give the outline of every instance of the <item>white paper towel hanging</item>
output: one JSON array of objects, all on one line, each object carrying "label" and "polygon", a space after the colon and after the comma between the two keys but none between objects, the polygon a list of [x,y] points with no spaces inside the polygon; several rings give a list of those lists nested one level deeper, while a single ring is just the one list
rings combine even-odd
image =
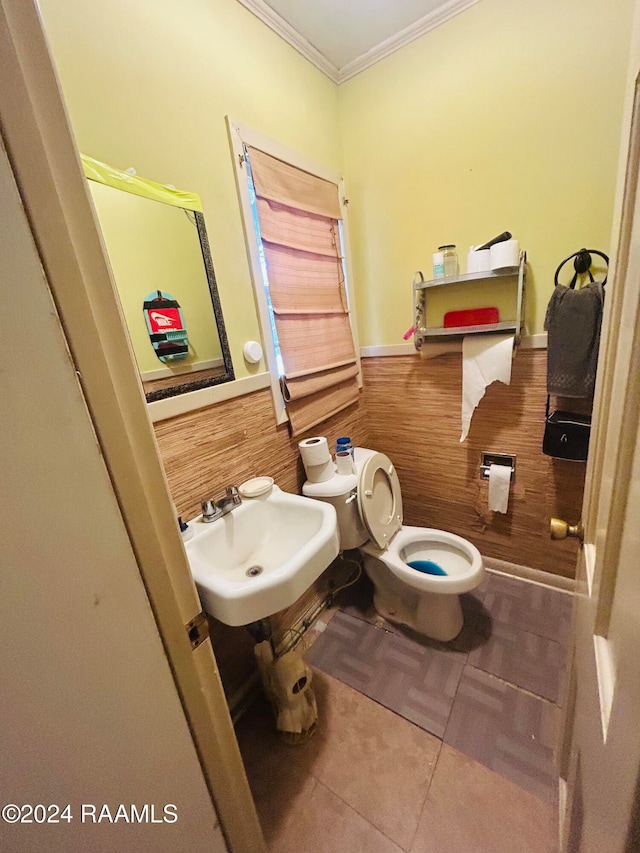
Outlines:
[{"label": "white paper towel hanging", "polygon": [[502,513],[507,513],[511,475],[511,466],[491,464],[489,468],[488,506],[490,510]]},{"label": "white paper towel hanging", "polygon": [[487,387],[496,380],[510,385],[514,335],[470,335],[464,337],[462,346],[463,360],[462,393],[462,431],[460,443],[466,439],[474,410],[484,395]]}]

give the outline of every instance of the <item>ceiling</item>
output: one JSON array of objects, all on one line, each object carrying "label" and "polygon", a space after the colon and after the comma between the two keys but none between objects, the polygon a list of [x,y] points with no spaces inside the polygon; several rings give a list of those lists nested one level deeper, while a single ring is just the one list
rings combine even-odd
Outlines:
[{"label": "ceiling", "polygon": [[238,0],[335,82],[340,83],[360,72],[477,2],[479,0],[313,0],[305,2],[298,0]]}]

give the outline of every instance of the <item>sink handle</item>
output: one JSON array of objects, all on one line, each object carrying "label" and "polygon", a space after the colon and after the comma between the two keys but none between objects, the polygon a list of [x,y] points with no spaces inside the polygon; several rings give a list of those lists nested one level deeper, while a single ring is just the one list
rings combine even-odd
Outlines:
[{"label": "sink handle", "polygon": [[238,490],[238,487],[234,485],[231,485],[226,487],[226,498],[233,501],[233,505],[236,506],[240,505],[243,502]]},{"label": "sink handle", "polygon": [[206,500],[201,503],[202,511],[202,521],[206,523],[212,522],[223,515],[223,511],[216,506],[213,500]]}]

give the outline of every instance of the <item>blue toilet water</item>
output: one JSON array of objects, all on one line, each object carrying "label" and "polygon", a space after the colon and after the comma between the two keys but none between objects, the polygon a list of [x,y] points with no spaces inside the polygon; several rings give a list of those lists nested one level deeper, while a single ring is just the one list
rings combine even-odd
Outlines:
[{"label": "blue toilet water", "polygon": [[423,573],[439,576],[447,576],[447,572],[442,567],[432,560],[424,560],[418,559],[416,560],[408,561],[407,565],[412,568]]}]

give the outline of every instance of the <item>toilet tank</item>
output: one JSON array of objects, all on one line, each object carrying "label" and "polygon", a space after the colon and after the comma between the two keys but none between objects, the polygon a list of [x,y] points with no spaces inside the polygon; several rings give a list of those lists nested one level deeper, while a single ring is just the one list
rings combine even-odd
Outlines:
[{"label": "toilet tank", "polygon": [[302,491],[305,496],[331,503],[336,510],[341,550],[348,550],[357,548],[368,540],[369,536],[361,518],[358,506],[357,495],[358,476],[363,462],[375,452],[362,448],[356,447],[354,453],[354,462],[356,473],[348,475],[335,474],[331,479],[320,483],[305,482]]}]

